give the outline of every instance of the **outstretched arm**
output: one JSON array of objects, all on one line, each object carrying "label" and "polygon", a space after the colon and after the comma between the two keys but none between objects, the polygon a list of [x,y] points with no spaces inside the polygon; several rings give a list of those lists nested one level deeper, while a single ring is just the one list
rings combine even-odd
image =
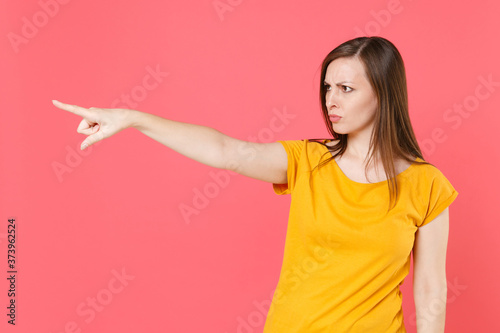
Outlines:
[{"label": "outstretched arm", "polygon": [[134,110],[124,109],[84,108],[79,106],[53,101],[55,106],[83,117],[83,119],[78,127],[77,132],[88,136],[82,143],[82,149],[111,136],[129,127],[135,128],[144,134],[183,155],[199,162],[216,168],[227,169],[255,179],[276,183],[286,183],[287,161],[287,154],[280,142],[266,143],[258,143],[239,140],[226,135],[213,128],[199,125],[180,122],[167,119],[151,114]]},{"label": "outstretched arm", "polygon": [[152,114],[130,110],[130,127],[135,128],[144,134],[162,144],[187,157],[212,167],[226,169],[223,156],[224,140],[225,135],[219,131],[213,128],[199,125],[169,120]]}]

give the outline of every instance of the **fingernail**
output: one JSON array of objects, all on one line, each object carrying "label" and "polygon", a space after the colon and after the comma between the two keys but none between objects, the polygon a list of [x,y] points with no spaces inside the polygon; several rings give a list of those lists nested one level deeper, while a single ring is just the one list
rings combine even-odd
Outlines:
[{"label": "fingernail", "polygon": [[81,150],[83,150],[87,148],[88,146],[88,144],[84,143],[81,145]]}]

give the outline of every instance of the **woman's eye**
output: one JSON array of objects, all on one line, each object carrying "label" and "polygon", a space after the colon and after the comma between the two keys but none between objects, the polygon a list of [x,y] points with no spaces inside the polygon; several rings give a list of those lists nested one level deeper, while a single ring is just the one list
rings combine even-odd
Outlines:
[{"label": "woman's eye", "polygon": [[[351,87],[343,85],[341,85],[342,91],[345,92],[351,92],[353,89]],[[327,84],[324,84],[324,86],[327,91],[331,90],[331,86]]]}]

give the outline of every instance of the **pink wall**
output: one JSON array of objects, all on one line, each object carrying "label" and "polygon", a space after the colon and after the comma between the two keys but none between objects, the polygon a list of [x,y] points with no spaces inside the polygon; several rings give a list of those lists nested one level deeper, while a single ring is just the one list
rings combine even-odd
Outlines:
[{"label": "pink wall", "polygon": [[[385,36],[399,48],[407,69],[411,119],[425,158],[440,168],[461,195],[450,208],[450,234],[447,265],[449,283],[446,332],[492,332],[500,330],[497,313],[500,290],[498,286],[498,216],[500,156],[498,146],[500,79],[498,38],[500,5],[495,1],[425,1],[397,0],[316,2],[214,0],[198,1],[107,1],[32,0],[4,2],[0,11],[1,63],[0,182],[1,332],[70,332],[262,332],[265,310],[279,277],[291,196],[276,196],[270,184],[215,169],[186,158],[134,130],[127,130],[82,152],[78,148],[85,136],[75,133],[80,117],[53,107],[51,99],[84,106],[133,108],[175,120],[209,126],[240,139],[263,142],[327,136],[317,101],[320,62],[327,53],[343,41],[364,34]],[[17,230],[16,328],[7,325],[7,219],[16,218]],[[405,323],[409,332],[416,332],[410,273],[403,286]],[[291,114],[280,131],[270,131],[270,121],[284,112]],[[209,197],[193,206],[197,193],[207,193]],[[181,208],[191,207],[192,215],[182,216]],[[218,13],[217,4],[227,9]],[[94,310],[92,298],[98,299]]]}]

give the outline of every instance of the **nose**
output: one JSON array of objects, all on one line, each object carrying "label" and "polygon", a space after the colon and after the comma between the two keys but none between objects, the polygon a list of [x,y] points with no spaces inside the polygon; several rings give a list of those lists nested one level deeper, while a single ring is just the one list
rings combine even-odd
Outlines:
[{"label": "nose", "polygon": [[325,97],[325,103],[328,111],[329,110],[339,107],[338,106],[337,99],[333,91],[327,91]]}]

